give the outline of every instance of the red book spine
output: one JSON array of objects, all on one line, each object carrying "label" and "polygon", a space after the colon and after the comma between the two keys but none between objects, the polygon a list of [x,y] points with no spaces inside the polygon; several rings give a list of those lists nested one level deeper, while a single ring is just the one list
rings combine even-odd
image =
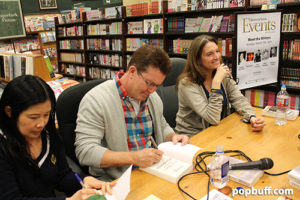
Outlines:
[{"label": "red book spine", "polygon": [[250,103],[253,107],[255,104],[255,89],[251,89],[251,94]]}]

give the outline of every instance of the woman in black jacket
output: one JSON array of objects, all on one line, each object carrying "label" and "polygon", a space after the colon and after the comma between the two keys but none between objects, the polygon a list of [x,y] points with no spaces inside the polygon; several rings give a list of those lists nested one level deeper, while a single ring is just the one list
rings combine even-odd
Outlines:
[{"label": "woman in black jacket", "polygon": [[[83,179],[86,188],[82,188],[71,169],[69,167],[66,160],[63,145],[60,138],[55,129],[55,106],[56,102],[54,94],[52,90],[43,80],[36,76],[28,75],[24,75],[16,78],[7,84],[3,92],[0,102],[0,199],[11,200],[21,199],[23,200],[32,199],[37,200],[41,199],[46,200],[54,199],[79,200],[85,199],[98,191],[94,190],[102,188],[102,191],[112,193],[110,188],[113,184],[100,181],[92,177],[88,176]],[[54,189],[64,192],[69,197],[56,197]]]}]

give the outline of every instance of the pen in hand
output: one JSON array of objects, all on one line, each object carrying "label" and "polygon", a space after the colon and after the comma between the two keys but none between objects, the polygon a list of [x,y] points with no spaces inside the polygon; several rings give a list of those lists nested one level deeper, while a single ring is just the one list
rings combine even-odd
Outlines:
[{"label": "pen in hand", "polygon": [[86,187],[82,180],[77,173],[75,173],[75,177],[76,177],[80,184],[83,188],[87,188]]},{"label": "pen in hand", "polygon": [[158,147],[155,141],[151,135],[150,138],[152,145],[155,149],[158,149]]}]

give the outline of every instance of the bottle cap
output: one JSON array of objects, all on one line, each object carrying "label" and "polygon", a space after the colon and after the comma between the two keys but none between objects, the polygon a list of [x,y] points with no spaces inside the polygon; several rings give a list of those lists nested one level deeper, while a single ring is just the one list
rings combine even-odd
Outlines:
[{"label": "bottle cap", "polygon": [[218,146],[216,152],[219,153],[224,153],[224,151],[223,146]]},{"label": "bottle cap", "polygon": [[284,84],[282,84],[281,89],[286,89],[286,85]]}]

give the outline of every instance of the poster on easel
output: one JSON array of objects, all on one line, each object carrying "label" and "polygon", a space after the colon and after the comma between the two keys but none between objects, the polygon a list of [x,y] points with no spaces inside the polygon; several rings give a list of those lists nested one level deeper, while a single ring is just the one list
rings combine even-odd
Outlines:
[{"label": "poster on easel", "polygon": [[4,39],[21,37],[25,37],[26,35],[21,5],[20,0],[0,0],[0,25],[1,29],[0,34],[0,39]]},{"label": "poster on easel", "polygon": [[236,58],[236,77],[238,81],[238,86],[240,90],[249,88],[273,83],[277,82],[279,63],[281,19],[281,11],[257,12],[237,13],[236,18],[237,49]]}]

